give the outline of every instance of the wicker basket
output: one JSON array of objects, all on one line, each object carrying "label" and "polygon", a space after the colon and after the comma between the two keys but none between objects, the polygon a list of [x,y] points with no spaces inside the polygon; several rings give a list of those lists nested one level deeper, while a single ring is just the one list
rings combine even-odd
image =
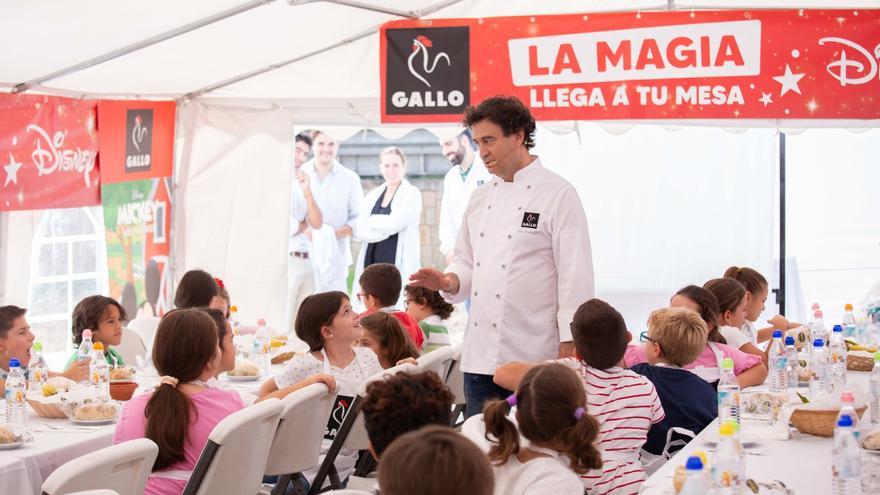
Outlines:
[{"label": "wicker basket", "polygon": [[33,409],[37,412],[38,416],[45,418],[57,418],[66,419],[67,417],[60,407],[60,404],[49,404],[40,402],[36,400],[28,399],[28,402]]},{"label": "wicker basket", "polygon": [[[833,437],[833,435],[839,410],[822,410],[796,409],[791,413],[790,422],[799,432],[815,436],[824,437]],[[860,418],[867,407],[862,407],[855,410]]]},{"label": "wicker basket", "polygon": [[849,353],[847,356],[847,370],[852,371],[872,371],[874,366],[874,358],[864,355]]}]

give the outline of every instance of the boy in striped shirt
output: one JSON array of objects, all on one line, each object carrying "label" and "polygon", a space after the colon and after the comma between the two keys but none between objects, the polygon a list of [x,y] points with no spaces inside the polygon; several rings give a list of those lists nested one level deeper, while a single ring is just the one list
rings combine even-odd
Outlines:
[{"label": "boy in striped shirt", "polygon": [[[653,384],[646,378],[632,371],[619,367],[631,336],[620,313],[602,300],[591,299],[580,306],[574,316],[571,327],[578,358],[567,358],[556,361],[572,368],[583,381],[587,397],[587,412],[598,420],[600,427],[597,443],[602,455],[603,467],[580,476],[589,495],[637,495],[646,476],[639,459],[639,451],[646,441],[651,425],[664,420],[664,411]],[[511,363],[496,369],[494,382],[503,387],[514,390],[522,377],[535,364]]]}]

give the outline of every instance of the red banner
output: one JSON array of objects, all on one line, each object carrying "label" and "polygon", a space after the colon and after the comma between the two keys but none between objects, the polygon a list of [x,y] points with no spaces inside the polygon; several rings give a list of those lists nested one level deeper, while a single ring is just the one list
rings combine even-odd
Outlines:
[{"label": "red banner", "polygon": [[497,94],[515,95],[527,104],[539,120],[689,119],[880,119],[880,78],[877,71],[880,54],[880,10],[792,10],[643,12],[473,19],[394,20],[380,29],[380,54],[383,122],[458,122],[465,107]]},{"label": "red banner", "polygon": [[0,94],[0,196],[0,211],[74,207],[100,204],[99,173],[96,160],[98,144],[95,122],[95,101],[36,95]]},{"label": "red banner", "polygon": [[172,176],[172,170],[176,104],[172,101],[117,101],[103,100],[98,103],[98,124],[100,131],[101,179],[105,184]]}]

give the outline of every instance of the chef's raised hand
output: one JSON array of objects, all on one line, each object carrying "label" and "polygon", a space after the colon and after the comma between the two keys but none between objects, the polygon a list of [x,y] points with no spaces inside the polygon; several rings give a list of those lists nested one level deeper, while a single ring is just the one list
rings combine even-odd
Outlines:
[{"label": "chef's raised hand", "polygon": [[430,290],[437,291],[443,291],[452,294],[456,294],[460,286],[458,277],[453,273],[444,273],[438,270],[430,268],[422,268],[410,276],[410,280],[413,284],[422,286]]}]

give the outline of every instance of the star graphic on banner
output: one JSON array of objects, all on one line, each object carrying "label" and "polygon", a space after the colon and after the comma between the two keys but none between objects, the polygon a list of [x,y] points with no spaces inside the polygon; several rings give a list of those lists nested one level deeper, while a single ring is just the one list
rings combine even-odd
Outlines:
[{"label": "star graphic on banner", "polygon": [[4,187],[7,187],[10,182],[15,183],[13,184],[18,185],[17,180],[17,172],[21,167],[23,163],[16,162],[12,152],[9,152],[9,163],[3,167],[6,172],[6,178],[4,183]]},{"label": "star graphic on banner", "polygon": [[771,77],[782,85],[781,89],[780,96],[784,96],[789,91],[793,91],[799,94],[802,94],[798,85],[799,80],[806,75],[802,73],[798,74],[792,74],[789,64],[786,64],[785,69],[785,73],[781,76]]},{"label": "star graphic on banner", "polygon": [[762,96],[757,100],[764,104],[765,108],[768,104],[773,103],[773,102],[771,98],[771,94],[767,93],[761,92]]}]

